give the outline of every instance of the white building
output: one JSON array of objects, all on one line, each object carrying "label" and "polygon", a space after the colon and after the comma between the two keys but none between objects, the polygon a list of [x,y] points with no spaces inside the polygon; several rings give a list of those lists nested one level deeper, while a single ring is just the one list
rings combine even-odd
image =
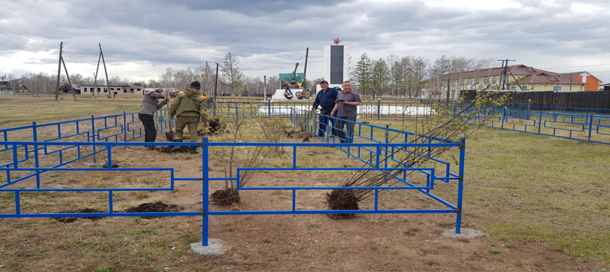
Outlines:
[{"label": "white building", "polygon": [[145,88],[141,83],[138,83],[133,85],[123,84],[107,86],[98,86],[96,91],[95,86],[91,85],[81,85],[81,94],[91,94],[93,91],[95,95],[107,95],[110,93],[111,96],[115,95],[143,95]]}]

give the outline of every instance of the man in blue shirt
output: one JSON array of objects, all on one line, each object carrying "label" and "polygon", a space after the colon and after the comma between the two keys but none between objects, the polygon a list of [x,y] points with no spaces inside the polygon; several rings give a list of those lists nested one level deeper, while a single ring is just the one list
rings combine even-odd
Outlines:
[{"label": "man in blue shirt", "polygon": [[[324,132],[326,132],[329,120],[329,115],[333,109],[335,105],[336,99],[338,93],[337,89],[333,88],[329,88],[329,83],[325,80],[319,82],[322,90],[317,92],[316,98],[313,105],[312,110],[313,112],[320,104],[321,108],[319,123],[319,127],[318,136],[322,138],[324,137]],[[331,119],[332,126],[334,126],[334,120]]]}]

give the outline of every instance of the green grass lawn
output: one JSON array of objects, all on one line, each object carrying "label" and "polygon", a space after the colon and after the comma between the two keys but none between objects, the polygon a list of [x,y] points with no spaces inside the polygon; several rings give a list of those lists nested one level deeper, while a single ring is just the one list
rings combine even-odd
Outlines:
[{"label": "green grass lawn", "polygon": [[34,120],[39,124],[43,124],[61,121],[65,121],[91,117],[91,115],[100,116],[123,113],[123,111],[130,112],[135,112],[139,110],[141,99],[140,97],[136,97],[117,99],[107,98],[103,96],[97,97],[93,99],[89,97],[78,97],[76,103],[71,96],[57,101],[53,97],[24,97],[0,98],[0,108],[3,112],[0,116],[0,128],[8,128],[20,126],[31,125]]},{"label": "green grass lawn", "polygon": [[[473,225],[492,236],[509,242],[542,241],[552,245],[573,257],[585,260],[590,258],[610,263],[610,201],[607,197],[610,193],[610,145],[598,144],[491,128],[481,128],[473,138],[467,140],[466,148],[464,203],[464,225]],[[373,120],[371,124],[385,126],[388,122]],[[401,128],[400,122],[395,122],[391,127]]]}]

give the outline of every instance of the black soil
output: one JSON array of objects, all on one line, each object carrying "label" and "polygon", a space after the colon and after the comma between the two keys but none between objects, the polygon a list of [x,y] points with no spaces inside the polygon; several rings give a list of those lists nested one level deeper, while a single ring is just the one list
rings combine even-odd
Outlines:
[{"label": "black soil", "polygon": [[[54,219],[60,222],[65,223],[71,223],[75,221],[80,218],[82,219],[86,219],[94,221],[101,219],[103,218],[101,217],[56,217]],[[106,212],[98,210],[86,208],[85,209],[77,210],[62,211],[61,213],[106,213]]]},{"label": "black soil", "polygon": [[180,149],[176,150],[177,151],[172,151],[173,146],[166,146],[168,147],[163,147],[156,149],[160,152],[165,153],[186,153],[190,152],[189,147],[190,146],[180,146]]},{"label": "black soil", "polygon": [[211,200],[220,205],[229,206],[235,204],[240,203],[240,198],[239,193],[236,189],[226,188],[228,189],[218,190],[211,194]]},{"label": "black soil", "polygon": [[[115,162],[112,162],[111,168],[119,168],[119,164]],[[108,164],[106,163],[102,165],[102,168],[108,168]]]},{"label": "black soil", "polygon": [[[326,198],[328,210],[359,210],[358,204],[358,200],[353,190],[335,190],[330,191],[332,192],[326,194]],[[346,219],[355,217],[355,214],[328,214],[329,217],[333,219]]]},{"label": "black soil", "polygon": [[[158,202],[152,203],[144,203],[136,207],[130,208],[125,210],[124,212],[134,213],[151,212],[178,212],[182,209],[178,206],[176,205],[171,205],[165,204],[159,201]],[[161,217],[159,216],[142,216],[140,217],[145,218],[147,219]]]}]

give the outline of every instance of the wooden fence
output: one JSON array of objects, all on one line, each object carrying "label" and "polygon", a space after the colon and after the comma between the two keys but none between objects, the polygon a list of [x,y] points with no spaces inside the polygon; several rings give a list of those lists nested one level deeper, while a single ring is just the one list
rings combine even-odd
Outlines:
[{"label": "wooden fence", "polygon": [[[564,92],[566,93],[548,91],[546,92],[510,92],[511,95],[509,99],[509,103],[528,103],[531,99],[531,107],[562,107],[585,108],[599,108],[610,109],[610,91],[571,92]],[[476,91],[469,90],[471,91],[462,91],[460,96],[464,97],[465,102],[469,102],[476,97]]]}]

